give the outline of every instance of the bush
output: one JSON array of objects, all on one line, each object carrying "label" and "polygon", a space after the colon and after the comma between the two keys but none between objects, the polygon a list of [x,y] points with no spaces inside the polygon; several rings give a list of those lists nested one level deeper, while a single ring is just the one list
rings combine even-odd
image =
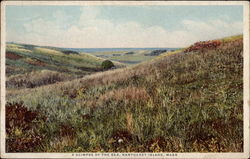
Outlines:
[{"label": "bush", "polygon": [[70,54],[80,54],[78,52],[69,50],[63,50],[62,52],[65,54],[69,55]]},{"label": "bush", "polygon": [[196,42],[196,43],[192,45],[183,52],[199,51],[197,50],[208,49],[212,49],[216,48],[221,45],[221,42],[218,40],[213,40],[211,41],[206,41]]},{"label": "bush", "polygon": [[27,109],[23,104],[24,103],[7,103],[6,106],[6,136],[7,134],[6,140],[7,152],[29,152],[36,151],[42,144],[44,137],[43,135],[39,133],[39,129],[41,128],[42,123],[43,123],[47,120],[45,116],[43,116],[37,111],[32,111]]},{"label": "bush", "polygon": [[168,51],[169,50],[164,50],[166,49],[162,50],[154,50],[147,54],[144,55],[146,56],[157,56]]},{"label": "bush", "polygon": [[109,69],[115,66],[114,65],[110,60],[106,60],[102,62],[102,65],[101,65],[104,70]]}]

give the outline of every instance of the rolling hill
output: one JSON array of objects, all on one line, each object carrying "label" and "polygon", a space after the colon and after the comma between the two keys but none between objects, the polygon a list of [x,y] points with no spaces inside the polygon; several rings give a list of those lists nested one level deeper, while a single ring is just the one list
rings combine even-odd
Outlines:
[{"label": "rolling hill", "polygon": [[[106,59],[99,58],[95,56],[85,53],[77,53],[79,52],[69,50],[52,47],[44,47],[32,45],[22,44],[8,43],[6,49],[6,67],[7,83],[7,87],[33,87],[57,82],[58,81],[63,81],[81,77],[96,72],[103,71],[101,64]],[[124,65],[115,61],[114,63],[116,67],[123,67]]]},{"label": "rolling hill", "polygon": [[[91,74],[79,79],[47,85],[35,88],[27,88],[16,91],[7,90],[7,99],[6,110],[8,115],[6,120],[7,138],[7,152],[28,152],[32,151],[45,152],[243,152],[243,42],[242,35],[219,40],[220,45],[213,46],[214,41],[197,43],[189,47],[194,49],[184,49],[168,54],[163,54],[152,60],[133,66]],[[29,113],[32,117],[27,119],[21,115],[17,116],[14,112]],[[28,49],[21,48],[25,54],[29,55]],[[51,55],[60,54],[54,51]]]},{"label": "rolling hill", "polygon": [[120,62],[127,65],[135,64],[139,64],[139,63],[148,61],[153,59],[161,54],[165,53],[169,53],[177,49],[175,48],[153,48],[141,48],[141,50],[138,48],[134,49],[136,50],[124,51],[107,51],[93,52],[92,54],[98,57],[100,57],[111,60]]}]

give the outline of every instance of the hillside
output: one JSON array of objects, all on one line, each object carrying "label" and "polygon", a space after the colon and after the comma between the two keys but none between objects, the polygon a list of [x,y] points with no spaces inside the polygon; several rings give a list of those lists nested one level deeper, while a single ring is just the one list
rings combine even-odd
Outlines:
[{"label": "hillside", "polygon": [[111,60],[120,62],[127,65],[136,64],[149,61],[160,55],[160,54],[173,52],[177,48],[157,48],[144,48],[138,49],[140,48],[135,48],[134,50],[126,51],[108,51],[102,52],[104,51],[97,52],[93,52],[92,54],[98,57],[100,57]]},{"label": "hillside", "polygon": [[[6,108],[7,114],[7,152],[20,151],[63,152],[243,152],[243,47],[242,36],[220,40],[220,45],[215,47],[206,47],[188,51],[180,50],[153,60],[129,67],[92,74],[79,79],[31,89],[24,89],[17,91],[7,91],[7,98],[8,103]],[[31,120],[20,117],[15,117],[15,108],[20,112],[33,114]]]},{"label": "hillside", "polygon": [[[8,43],[6,47],[6,67],[7,83],[7,87],[22,87],[20,86],[29,87],[33,87],[46,84],[53,83],[57,81],[63,81],[85,76],[86,75],[96,72],[103,71],[101,65],[105,59],[99,58],[89,54],[85,53],[80,53],[73,51],[58,48],[50,47],[43,47],[39,46],[22,44]],[[122,67],[123,65],[117,62],[114,62],[117,67]]]},{"label": "hillside", "polygon": [[120,62],[128,65],[131,64],[135,64],[139,63],[143,61],[147,61],[153,58],[155,57],[153,57],[145,56],[146,53],[151,52],[148,50],[136,50],[132,51],[122,51],[104,52],[96,52],[92,54],[96,56]]}]

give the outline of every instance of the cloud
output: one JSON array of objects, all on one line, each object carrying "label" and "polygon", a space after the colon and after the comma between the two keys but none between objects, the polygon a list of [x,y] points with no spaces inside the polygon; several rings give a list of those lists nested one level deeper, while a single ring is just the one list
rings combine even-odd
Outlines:
[{"label": "cloud", "polygon": [[58,20],[52,21],[40,18],[31,21],[23,25],[26,31],[27,32],[17,35],[20,37],[16,37],[13,33],[7,37],[7,40],[11,40],[19,42],[62,47],[91,48],[114,47],[180,47],[187,46],[197,41],[219,38],[242,33],[243,31],[243,26],[242,22],[230,22],[226,19],[219,18],[206,21],[183,20],[181,23],[181,28],[175,31],[169,31],[168,29],[156,24],[149,27],[144,26],[144,25],[134,21],[129,21],[117,24],[108,19],[100,18],[101,10],[96,7],[85,7],[80,11],[82,12],[77,23],[67,28],[63,27],[65,20],[67,16],[64,12],[58,11],[53,14],[53,17]]},{"label": "cloud", "polygon": [[206,40],[219,38],[243,33],[243,23],[241,22],[229,22],[225,20],[219,19],[213,19],[215,20],[210,20],[205,22],[203,21],[199,21],[185,20],[182,22],[184,27],[185,27],[186,31],[191,33],[195,36],[196,36],[197,41],[200,40]]}]

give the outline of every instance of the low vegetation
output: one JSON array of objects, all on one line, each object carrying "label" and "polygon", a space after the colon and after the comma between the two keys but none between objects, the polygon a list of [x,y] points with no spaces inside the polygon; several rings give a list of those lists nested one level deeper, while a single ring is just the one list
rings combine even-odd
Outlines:
[{"label": "low vegetation", "polygon": [[162,50],[154,50],[149,53],[145,54],[145,56],[157,56],[163,53],[167,52],[168,51],[164,49]]},{"label": "low vegetation", "polygon": [[212,40],[214,41],[207,41],[197,42],[191,46],[186,49],[185,50],[184,52],[199,51],[201,51],[205,49],[212,49],[216,48],[221,45],[221,41],[217,40]]},{"label": "low vegetation", "polygon": [[69,50],[63,50],[61,51],[65,54],[80,54],[78,52]]},{"label": "low vegetation", "polygon": [[110,69],[114,67],[114,65],[110,60],[106,60],[102,62],[102,67],[105,71],[106,70]]},{"label": "low vegetation", "polygon": [[58,82],[70,80],[71,80],[77,77],[75,76],[66,74],[53,71],[45,70],[41,70],[43,71],[36,71],[29,73],[14,75],[6,79],[6,87],[9,88],[32,88],[44,85],[51,84]]},{"label": "low vegetation", "polygon": [[[7,90],[7,147],[7,152],[111,152],[243,152],[243,47],[242,36],[225,41],[221,40],[221,44],[218,47],[186,52],[182,50],[166,55],[162,55],[154,60],[128,67],[91,74],[82,78],[28,89],[21,89],[17,91]],[[26,113],[33,118],[26,120],[26,116],[18,115]]]},{"label": "low vegetation", "polygon": [[24,107],[22,103],[7,103],[6,106],[6,132],[7,138],[6,142],[7,146],[7,152],[23,152],[27,151],[31,152],[37,149],[37,145],[41,145],[43,140],[44,140],[45,134],[40,134],[42,131],[42,126],[46,120],[46,117],[39,115],[41,114],[37,111],[31,111]]},{"label": "low vegetation", "polygon": [[[17,44],[10,43],[12,44],[7,44],[6,53],[6,71],[7,79],[6,84],[7,88],[32,88],[53,83],[70,80],[82,77],[91,73],[103,71],[103,63],[106,59],[99,58],[89,54],[83,53],[79,53],[75,51],[68,50],[50,47],[41,47],[33,45]],[[113,63],[110,61],[113,65],[111,66],[122,67],[125,66],[117,62]],[[108,68],[104,68],[107,70]]]},{"label": "low vegetation", "polygon": [[[85,53],[80,53],[73,51],[53,48],[41,47],[33,45],[15,44],[7,44],[6,51],[6,65],[7,69],[6,70],[7,77],[14,75],[28,73],[36,71],[47,70],[66,73],[67,74],[80,77],[95,72],[102,71],[101,63],[106,59],[99,58],[89,54]],[[117,67],[122,67],[125,66],[117,62],[113,64]]]},{"label": "low vegetation", "polygon": [[151,56],[151,52],[154,52],[154,49],[153,51],[149,50],[136,50],[132,51],[119,51],[101,52],[97,52],[93,53],[93,55],[104,58],[109,60],[116,61],[117,61],[124,64],[128,65],[135,64],[139,64],[139,63],[148,61],[154,58],[154,56],[159,56],[155,54]]}]

